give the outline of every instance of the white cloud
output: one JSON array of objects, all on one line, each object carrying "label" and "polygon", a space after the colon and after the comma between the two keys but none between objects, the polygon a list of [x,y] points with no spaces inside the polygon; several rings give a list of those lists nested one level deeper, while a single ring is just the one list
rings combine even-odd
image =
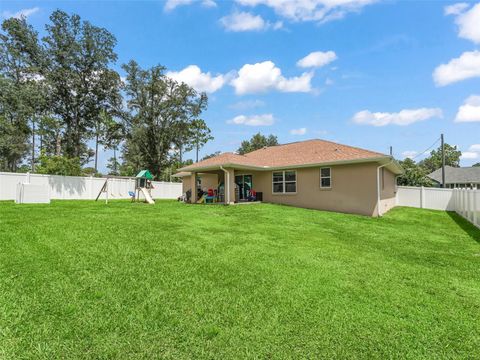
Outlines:
[{"label": "white cloud", "polygon": [[412,150],[409,150],[402,152],[402,155],[404,159],[407,158],[411,158],[415,157],[418,153],[417,151]]},{"label": "white cloud", "polygon": [[217,3],[213,0],[203,0],[202,2],[202,6],[207,7],[217,7]]},{"label": "white cloud", "polygon": [[171,11],[180,6],[190,5],[194,3],[200,3],[202,6],[207,7],[216,7],[217,5],[215,1],[213,0],[167,0],[165,4],[164,9],[166,12]]},{"label": "white cloud", "polygon": [[477,159],[479,157],[479,153],[475,152],[465,151],[466,152],[462,152],[461,159]]},{"label": "white cloud", "polygon": [[290,134],[293,135],[305,135],[307,131],[307,129],[305,128],[297,128],[299,129],[294,129],[290,130]]},{"label": "white cloud", "polygon": [[462,154],[461,159],[475,159],[480,158],[480,144],[474,144],[469,147],[468,151],[463,151]]},{"label": "white cloud", "polygon": [[480,122],[480,95],[472,95],[465,100],[463,105],[460,106],[456,115],[455,122]]},{"label": "white cloud", "polygon": [[469,5],[465,3],[459,3],[446,8],[445,9],[445,15],[449,10],[449,14],[456,15],[455,22],[458,27],[458,36],[465,39],[469,40],[475,43],[480,43],[480,3],[476,4],[467,11],[466,10]]},{"label": "white cloud", "polygon": [[358,12],[365,6],[375,2],[378,0],[236,0],[240,5],[255,7],[253,6],[264,5],[270,7],[279,15],[292,21],[310,21],[325,22],[340,19],[350,12]]},{"label": "white cloud", "polygon": [[231,109],[238,110],[243,110],[252,109],[260,107],[265,106],[265,102],[261,100],[255,99],[257,100],[252,100],[240,101],[233,104],[229,106]]},{"label": "white cloud", "polygon": [[275,120],[272,114],[264,114],[262,115],[249,115],[251,116],[243,115],[239,115],[228,121],[226,123],[238,125],[257,126],[269,126],[274,124]]},{"label": "white cloud", "polygon": [[297,77],[285,78],[282,74],[280,69],[271,61],[264,61],[264,62],[253,64],[245,64],[238,72],[238,76],[231,81],[231,85],[235,88],[235,92],[240,95],[250,93],[256,93],[265,92],[272,89],[284,92],[309,92],[312,90],[311,85],[311,80],[313,76],[313,72],[307,72]]},{"label": "white cloud", "polygon": [[19,19],[23,17],[27,18],[32,15],[36,13],[40,10],[39,7],[32,7],[34,8],[30,8],[22,9],[14,13],[9,11],[4,11],[1,13],[3,18],[15,18]]},{"label": "white cloud", "polygon": [[469,151],[473,152],[477,152],[480,153],[480,144],[474,144],[469,147]]},{"label": "white cloud", "polygon": [[204,73],[201,70],[197,65],[190,65],[178,72],[170,71],[166,73],[167,76],[179,82],[183,82],[200,92],[212,93],[218,90],[223,87],[227,80],[225,75],[220,74],[216,76],[212,76],[210,72]]},{"label": "white cloud", "polygon": [[452,5],[446,6],[444,9],[444,14],[447,15],[458,15],[465,11],[470,5],[467,3],[461,2],[463,3],[456,3]]},{"label": "white cloud", "polygon": [[443,116],[441,108],[420,108],[418,109],[405,109],[395,113],[377,112],[373,113],[368,110],[364,110],[356,113],[352,119],[353,122],[357,124],[377,126],[396,125],[405,126],[417,122],[426,120],[432,118],[439,118]]},{"label": "white cloud", "polygon": [[338,58],[334,51],[328,51],[324,52],[320,51],[316,51],[309,54],[297,62],[297,66],[304,68],[318,67],[322,67],[332,62]]},{"label": "white cloud", "polygon": [[437,86],[443,86],[470,78],[480,77],[480,51],[475,50],[470,52],[465,52],[458,58],[452,59],[449,63],[438,66],[434,71],[433,78]]},{"label": "white cloud", "polygon": [[224,27],[228,31],[236,32],[253,31],[258,31],[272,29],[276,30],[281,28],[284,25],[279,21],[273,24],[269,22],[264,20],[260,15],[254,15],[248,12],[235,12],[222,18],[221,17],[220,22]]}]

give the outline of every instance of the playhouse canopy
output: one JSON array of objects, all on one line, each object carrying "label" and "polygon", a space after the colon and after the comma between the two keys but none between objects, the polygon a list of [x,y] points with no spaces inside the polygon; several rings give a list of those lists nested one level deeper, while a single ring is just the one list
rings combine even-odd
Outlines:
[{"label": "playhouse canopy", "polygon": [[149,171],[150,170],[141,170],[136,176],[136,178],[145,178],[149,180],[153,180],[153,176],[152,175]]}]

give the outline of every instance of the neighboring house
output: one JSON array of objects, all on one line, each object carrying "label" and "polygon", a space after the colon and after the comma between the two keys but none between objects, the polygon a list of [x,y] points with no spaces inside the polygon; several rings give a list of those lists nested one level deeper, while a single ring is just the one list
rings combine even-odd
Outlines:
[{"label": "neighboring house", "polygon": [[[217,190],[221,201],[227,204],[238,202],[247,201],[250,191],[254,190],[264,202],[284,204],[306,208],[361,214],[371,216],[379,216],[395,206],[396,186],[396,177],[402,173],[402,169],[392,157],[379,153],[322,140],[305,141],[267,147],[242,155],[231,153],[224,153],[185,167],[176,175],[182,177],[184,192],[200,186],[204,191],[211,189]],[[191,202],[197,202],[197,191],[193,191]]]},{"label": "neighboring house", "polygon": [[[467,188],[480,189],[480,167],[457,167],[445,166],[445,188]],[[439,187],[442,182],[442,170],[441,167],[427,176],[434,181]]]}]

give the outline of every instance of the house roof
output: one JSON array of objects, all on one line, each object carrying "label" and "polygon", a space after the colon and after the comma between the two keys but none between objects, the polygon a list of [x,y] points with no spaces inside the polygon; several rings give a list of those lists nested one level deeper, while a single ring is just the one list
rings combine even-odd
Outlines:
[{"label": "house roof", "polygon": [[[453,183],[480,183],[480,167],[457,167],[445,166],[445,182],[450,184]],[[440,168],[428,175],[428,177],[437,182],[440,183],[442,182],[442,169]]]},{"label": "house roof", "polygon": [[[182,168],[180,171],[195,171],[217,169],[221,166],[239,168],[263,170],[286,168],[316,166],[314,165],[370,161],[389,161],[391,157],[384,154],[350,146],[340,144],[324,140],[316,139],[267,147],[242,155],[231,153],[224,153],[219,155]],[[401,169],[399,166],[397,172],[401,174]]]},{"label": "house roof", "polygon": [[189,172],[178,172],[172,175],[174,177],[180,177],[178,178],[189,176],[192,174]]}]

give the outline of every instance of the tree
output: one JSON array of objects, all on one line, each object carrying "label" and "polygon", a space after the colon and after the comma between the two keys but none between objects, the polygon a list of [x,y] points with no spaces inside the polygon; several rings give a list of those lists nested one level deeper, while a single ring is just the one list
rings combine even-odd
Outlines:
[{"label": "tree", "polygon": [[90,167],[84,167],[82,170],[82,176],[89,176],[100,177],[103,175],[95,169],[96,168]]},{"label": "tree", "polygon": [[191,136],[190,137],[190,142],[191,146],[195,148],[196,152],[196,162],[198,162],[199,149],[205,145],[208,141],[213,140],[213,136],[211,136],[211,131],[203,120],[199,119],[196,119],[192,121],[190,129]]},{"label": "tree", "polygon": [[206,160],[213,157],[220,155],[222,153],[219,151],[217,151],[211,154],[206,155],[200,160],[203,160],[201,161]]},{"label": "tree", "polygon": [[50,104],[52,113],[60,118],[65,126],[62,142],[62,153],[68,157],[78,157],[83,162],[87,162],[90,155],[86,142],[90,138],[102,111],[112,111],[120,108],[121,98],[119,93],[120,85],[120,78],[118,74],[108,67],[118,58],[113,49],[116,43],[115,37],[105,29],[94,26],[86,21],[82,21],[78,15],[69,15],[63,11],[57,10],[50,15],[51,24],[46,26],[47,36],[43,37],[44,47],[44,55],[39,62],[40,74],[45,77],[49,88]]},{"label": "tree", "polygon": [[8,119],[2,114],[0,114],[0,171],[10,171],[15,172],[20,164],[21,159],[24,157],[28,150],[28,130],[26,124]]},{"label": "tree", "polygon": [[426,168],[422,167],[417,164],[411,158],[407,158],[403,161],[399,162],[404,170],[404,174],[398,178],[398,185],[407,186],[422,186],[429,187],[433,186],[433,181],[427,177],[428,174]]},{"label": "tree", "polygon": [[54,155],[59,156],[61,155],[62,141],[62,137],[65,127],[61,119],[51,116],[42,116],[39,120],[39,124],[38,131],[39,139],[40,145],[39,143],[40,152],[47,156],[51,156]]},{"label": "tree", "polygon": [[[1,168],[15,172],[30,147],[31,151],[31,167],[34,168],[35,160],[35,131],[36,117],[44,105],[41,83],[41,79],[37,78],[38,70],[31,58],[39,51],[37,33],[26,22],[25,18],[18,19],[10,18],[3,21],[0,36],[0,123],[1,130],[0,137],[1,148],[0,153]],[[29,137],[32,141],[32,146],[29,146]]]},{"label": "tree", "polygon": [[[430,156],[418,163],[421,167],[425,168],[428,174],[442,167],[442,155],[441,146],[437,149],[431,151]],[[456,167],[460,167],[460,158],[462,154],[457,148],[456,146],[452,146],[446,143],[444,144],[445,154],[445,165]]]},{"label": "tree", "polygon": [[480,167],[480,162],[473,164],[472,167]]},{"label": "tree", "polygon": [[[70,15],[57,9],[50,17],[51,23],[46,26],[46,36],[39,42],[38,35],[24,18],[18,19],[7,19],[1,24],[4,33],[0,34],[0,75],[2,79],[0,105],[3,127],[9,127],[15,131],[15,136],[7,131],[0,142],[12,144],[11,150],[1,162],[13,170],[20,162],[28,150],[29,146],[26,136],[30,136],[31,141],[32,169],[35,163],[36,137],[40,137],[40,152],[44,151],[45,143],[47,150],[43,154],[53,153],[71,158],[77,157],[83,165],[96,153],[87,147],[87,141],[98,136],[98,122],[102,113],[117,114],[121,105],[120,86],[121,82],[118,73],[109,67],[118,59],[113,49],[116,43],[115,37],[106,30],[81,20],[78,15]],[[12,139],[23,143],[23,150],[18,143],[13,144]],[[51,141],[55,135],[55,152]],[[42,121],[45,117],[56,121]],[[2,154],[8,150],[3,147]]]},{"label": "tree", "polygon": [[79,158],[68,158],[64,156],[48,156],[41,154],[39,158],[39,164],[37,167],[37,172],[41,174],[61,175],[66,176],[80,176],[82,173],[81,163]]},{"label": "tree", "polygon": [[[200,115],[207,105],[207,98],[205,94],[200,94],[185,84],[180,84],[164,75],[165,68],[161,66],[155,66],[146,70],[141,69],[135,61],[131,61],[122,67],[127,74],[124,91],[127,97],[128,112],[124,114],[125,136],[125,142],[123,148],[124,169],[147,169],[155,176],[161,176],[161,168],[170,166],[172,162],[178,160],[175,150],[180,139],[188,139],[189,145],[194,141],[192,137],[198,127],[198,122],[193,121],[200,119]],[[202,135],[208,130],[202,129]]]},{"label": "tree", "polygon": [[266,137],[258,132],[257,134],[253,135],[251,139],[249,140],[242,141],[241,145],[237,152],[242,155],[262,148],[266,146],[273,146],[278,145],[278,141],[277,137],[272,134]]},{"label": "tree", "polygon": [[114,158],[116,158],[116,151],[119,144],[123,136],[123,126],[115,121],[112,116],[106,110],[102,110],[99,115],[95,122],[93,133],[94,133],[95,147],[95,152],[94,169],[98,172],[98,151],[99,145],[101,145],[108,149],[114,149]]},{"label": "tree", "polygon": [[117,176],[120,174],[119,170],[121,166],[121,165],[116,157],[116,156],[110,158],[109,159],[106,166],[109,170],[108,174]]}]

